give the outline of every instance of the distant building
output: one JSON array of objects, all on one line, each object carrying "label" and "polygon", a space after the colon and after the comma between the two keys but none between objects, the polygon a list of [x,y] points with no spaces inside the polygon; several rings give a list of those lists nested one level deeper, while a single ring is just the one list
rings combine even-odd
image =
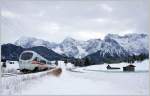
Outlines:
[{"label": "distant building", "polygon": [[105,68],[110,69],[112,67],[109,65]]},{"label": "distant building", "polygon": [[131,64],[125,67],[123,67],[123,71],[135,71],[135,67],[137,66],[135,66]]},{"label": "distant building", "polygon": [[112,67],[109,65],[105,68],[110,69],[121,69],[118,67]]}]

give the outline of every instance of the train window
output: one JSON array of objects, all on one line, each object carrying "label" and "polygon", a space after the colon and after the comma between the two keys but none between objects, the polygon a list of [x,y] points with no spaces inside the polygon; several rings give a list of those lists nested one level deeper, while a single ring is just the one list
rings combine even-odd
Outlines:
[{"label": "train window", "polygon": [[42,60],[40,60],[41,63],[46,64],[46,61]]},{"label": "train window", "polygon": [[51,64],[51,62],[47,62],[47,64]]},{"label": "train window", "polygon": [[35,57],[34,61],[38,61],[38,57]]},{"label": "train window", "polygon": [[32,58],[33,54],[34,53],[27,52],[25,53],[23,53],[21,57],[22,60],[28,60]]},{"label": "train window", "polygon": [[14,62],[10,62],[10,64],[14,64]]}]

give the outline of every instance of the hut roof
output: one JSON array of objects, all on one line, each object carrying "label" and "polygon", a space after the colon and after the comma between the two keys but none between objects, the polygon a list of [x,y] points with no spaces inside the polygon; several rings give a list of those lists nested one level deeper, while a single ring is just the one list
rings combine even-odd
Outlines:
[{"label": "hut roof", "polygon": [[127,66],[125,67],[136,67],[136,66],[131,64]]}]

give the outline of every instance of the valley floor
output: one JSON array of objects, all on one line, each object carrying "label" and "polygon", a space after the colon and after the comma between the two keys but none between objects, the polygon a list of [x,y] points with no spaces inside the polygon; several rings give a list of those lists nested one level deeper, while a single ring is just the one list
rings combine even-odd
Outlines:
[{"label": "valley floor", "polygon": [[[35,73],[35,74],[37,78],[36,79],[32,79],[28,81],[23,80],[19,88],[17,87],[9,90],[7,87],[3,87],[3,94],[8,94],[27,95],[135,95],[133,96],[149,95],[149,74],[148,70],[144,71],[130,72],[122,72],[118,71],[110,72],[94,71],[84,70],[87,69],[91,69],[98,70],[100,67],[103,71],[105,67],[101,68],[101,67],[105,65],[96,65],[80,68],[73,69],[73,71],[67,70],[63,62],[60,62],[60,66],[63,70],[61,75],[59,77],[55,77],[51,75],[45,75],[41,77],[41,76],[38,75],[45,74],[45,72],[39,73]],[[6,83],[3,79],[7,80],[7,77],[2,77],[3,82]],[[24,76],[21,78],[27,78],[31,76],[29,76]],[[10,91],[14,90],[13,91],[13,92]],[[8,84],[4,85],[5,86]]]},{"label": "valley floor", "polygon": [[71,95],[69,94],[76,95],[118,95],[148,95],[148,72],[140,73],[103,73],[99,72],[81,73],[74,73],[66,72],[65,74],[63,73],[61,77],[53,77],[47,76],[45,77],[36,84],[32,84],[26,89],[21,92],[21,94],[30,95],[28,94],[41,95],[43,94],[48,95],[58,95],[56,94],[63,95]]}]

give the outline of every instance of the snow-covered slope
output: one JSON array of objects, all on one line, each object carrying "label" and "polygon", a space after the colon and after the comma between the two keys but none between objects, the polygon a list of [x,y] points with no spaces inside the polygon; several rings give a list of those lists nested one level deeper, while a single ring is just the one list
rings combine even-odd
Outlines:
[{"label": "snow-covered slope", "polygon": [[93,39],[86,41],[82,41],[76,40],[72,38],[68,37],[62,41],[62,42],[58,44],[46,41],[39,39],[29,37],[23,37],[15,42],[16,45],[21,46],[25,48],[28,48],[36,46],[44,46],[50,49],[51,49],[57,53],[61,54],[65,54],[67,56],[71,57],[82,58],[88,55],[96,52],[99,51],[103,52],[103,55],[108,53],[112,55],[112,54],[116,54],[120,56],[120,55],[128,53],[128,54],[133,55],[138,55],[142,53],[147,54],[148,54],[148,35],[144,34],[140,34],[132,33],[134,34],[129,34],[122,36],[121,36],[114,34],[108,34],[107,37],[106,35],[104,40],[98,39]]},{"label": "snow-covered slope", "polygon": [[113,34],[109,34],[104,38],[110,38],[116,41],[127,51],[129,52],[127,53],[138,55],[142,53],[146,53],[147,54],[149,49],[148,42],[148,35],[144,34],[128,34],[124,36],[120,36]]},{"label": "snow-covered slope", "polygon": [[63,43],[62,41],[58,47],[60,47],[60,48],[63,52],[64,54],[70,57],[74,57],[75,55],[79,53],[79,51],[77,47],[77,41],[75,39],[71,38],[67,38],[63,40]]},{"label": "snow-covered slope", "polygon": [[87,55],[95,52],[99,50],[100,48],[101,42],[103,42],[99,39],[93,39],[86,41],[82,41],[76,40],[72,38],[66,38],[61,44],[60,42],[60,46],[59,46],[61,50],[61,52],[62,52],[68,56],[79,58],[81,58]]},{"label": "snow-covered slope", "polygon": [[85,47],[85,48],[88,54],[90,54],[96,52],[101,49],[102,40],[100,39],[92,39],[85,42],[87,43]]},{"label": "snow-covered slope", "polygon": [[107,55],[105,54],[107,53],[111,55],[109,56],[116,56],[114,55],[119,56],[126,56],[127,54],[127,53],[122,46],[120,46],[115,40],[108,38],[104,38],[106,39],[102,42],[100,50],[100,54],[103,56]]},{"label": "snow-covered slope", "polygon": [[91,60],[91,62],[92,62],[96,64],[101,63],[108,62],[106,63],[110,62],[108,63],[112,62],[110,63],[114,62],[118,62],[123,61],[128,57],[128,53],[123,47],[119,45],[119,43],[114,40],[110,38],[106,38],[101,42],[100,49],[98,51],[87,56],[85,56]]},{"label": "snow-covered slope", "polygon": [[22,37],[16,41],[15,44],[16,45],[20,46],[24,48],[29,48],[37,46],[42,46],[46,47],[50,49],[55,47],[58,45],[56,43],[47,41],[44,40],[31,37]]}]

